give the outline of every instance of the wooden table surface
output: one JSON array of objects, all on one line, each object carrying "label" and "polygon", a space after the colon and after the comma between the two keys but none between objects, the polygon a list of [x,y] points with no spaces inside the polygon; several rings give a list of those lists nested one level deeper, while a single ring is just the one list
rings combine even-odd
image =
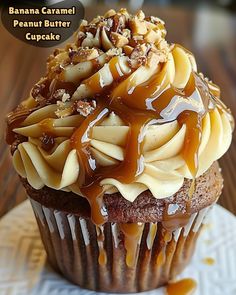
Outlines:
[{"label": "wooden table surface", "polygon": [[[235,17],[224,12],[205,8],[196,11],[186,10],[182,8],[160,8],[156,7],[143,7],[146,14],[150,14],[158,16],[165,20],[168,31],[168,40],[174,43],[179,43],[183,45],[194,53],[199,66],[199,70],[205,74],[221,87],[223,100],[235,115],[236,113],[236,38],[234,30],[236,26]],[[20,184],[17,176],[12,166],[11,159],[8,148],[4,140],[5,123],[4,120],[6,114],[21,100],[26,98],[33,84],[38,81],[45,71],[45,61],[52,49],[44,49],[32,47],[14,38],[0,24],[0,135],[0,217],[26,198],[26,193]],[[219,203],[236,215],[236,136],[234,132],[233,141],[230,150],[220,161],[225,181],[224,191]],[[106,7],[97,6],[95,11],[86,7],[86,17],[89,19],[96,14],[102,13],[106,11]]]}]

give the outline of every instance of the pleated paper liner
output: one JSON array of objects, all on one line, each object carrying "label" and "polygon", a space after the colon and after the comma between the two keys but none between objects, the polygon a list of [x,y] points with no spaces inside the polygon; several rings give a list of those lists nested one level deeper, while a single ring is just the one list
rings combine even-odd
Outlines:
[{"label": "pleated paper liner", "polygon": [[135,245],[131,251],[127,251],[127,237],[124,236],[124,230],[121,230],[122,225],[115,223],[107,223],[103,226],[97,227],[88,219],[80,218],[79,216],[48,208],[35,201],[30,199],[38,224],[42,240],[48,256],[48,260],[55,270],[59,271],[67,279],[83,288],[98,291],[127,293],[128,292],[138,292],[151,290],[166,284],[169,280],[175,278],[184,268],[189,262],[192,256],[199,233],[210,207],[205,208],[191,216],[188,223],[185,227],[179,228],[171,232],[166,231],[161,222],[155,223],[151,223],[139,224],[140,232]]}]

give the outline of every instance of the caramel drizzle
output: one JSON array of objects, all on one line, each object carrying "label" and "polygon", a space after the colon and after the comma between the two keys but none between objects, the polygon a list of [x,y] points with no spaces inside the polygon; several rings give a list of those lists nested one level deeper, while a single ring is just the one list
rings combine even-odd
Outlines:
[{"label": "caramel drizzle", "polygon": [[190,278],[186,278],[188,279],[183,279],[179,281],[172,283],[168,284],[167,288],[166,289],[166,294],[169,295],[190,295],[194,293],[197,287],[197,285],[196,281]]},{"label": "caramel drizzle", "polygon": [[88,200],[90,204],[91,210],[91,218],[94,223],[98,225],[102,225],[107,219],[107,214],[103,203],[102,196],[102,189],[99,184],[99,180],[94,177],[94,174],[97,167],[94,159],[90,151],[90,142],[89,137],[92,127],[101,122],[108,113],[110,111],[101,104],[95,111],[95,112],[85,119],[80,126],[74,133],[71,138],[71,143],[74,149],[76,148],[80,165],[79,183],[81,184],[80,189],[83,195],[85,195]]},{"label": "caramel drizzle", "polygon": [[215,264],[215,259],[211,257],[207,257],[205,258],[201,261],[205,264],[210,266]]},{"label": "caramel drizzle", "polygon": [[138,246],[143,232],[144,224],[142,223],[122,223],[124,224],[119,224],[120,229],[123,233],[125,238],[124,240],[124,244],[126,251],[126,263],[128,267],[134,267],[137,255]]},{"label": "caramel drizzle", "polygon": [[[172,231],[170,230],[163,229],[162,232],[162,238],[164,242],[162,248],[161,247],[160,251],[157,256],[156,264],[160,267],[165,264],[166,258],[166,248],[169,242],[171,241],[172,237]],[[177,228],[179,226],[176,226],[172,228],[172,230]],[[163,223],[162,224],[164,227]]]},{"label": "caramel drizzle", "polygon": [[[89,201],[91,208],[91,216],[92,220],[95,224],[100,225],[107,221],[108,217],[103,201],[103,192],[99,182],[103,179],[111,177],[123,183],[130,183],[134,181],[137,176],[143,172],[144,166],[144,162],[142,154],[142,147],[146,129],[148,125],[167,122],[177,119],[180,125],[186,124],[186,129],[185,146],[182,152],[184,158],[192,174],[196,175],[198,165],[197,158],[198,150],[200,145],[202,129],[202,119],[206,111],[203,104],[200,104],[204,97],[204,104],[208,106],[210,98],[206,91],[205,85],[195,73],[192,73],[186,87],[182,90],[174,88],[172,85],[165,85],[165,67],[163,67],[162,71],[141,85],[135,87],[129,79],[125,80],[117,87],[113,91],[112,86],[108,88],[103,86],[99,73],[95,74],[93,78],[86,81],[88,87],[95,93],[100,93],[98,99],[98,107],[96,111],[83,121],[81,126],[76,130],[71,139],[72,147],[77,149],[81,169],[79,180],[81,192]],[[125,122],[130,126],[128,138],[125,151],[124,160],[116,166],[102,167],[97,167],[95,159],[91,155],[89,147],[89,140],[92,127],[100,123],[112,110]],[[124,246],[126,250],[126,263],[128,267],[133,267],[135,264],[138,242],[142,235],[143,225],[131,223],[132,224],[120,224],[120,229],[124,236]],[[190,217],[190,213],[186,212],[186,214],[178,213],[173,216],[164,216],[163,225],[172,237],[171,231],[176,228],[176,218],[180,227],[186,225]],[[122,79],[114,63],[110,67],[114,80]],[[104,249],[100,248],[99,261],[100,265],[104,265],[106,258],[106,254]],[[168,112],[168,106],[171,111],[171,106],[173,99],[179,97],[183,98],[180,103],[174,106],[174,112]],[[165,259],[165,246],[157,258],[157,264],[161,265]]]},{"label": "caramel drizzle", "polygon": [[[98,98],[98,107],[96,111],[84,120],[80,127],[76,130],[71,139],[72,147],[76,148],[80,164],[80,172],[79,183],[82,194],[87,198],[91,206],[91,218],[95,224],[100,225],[107,221],[107,214],[102,199],[103,193],[100,184],[101,180],[111,177],[123,183],[132,183],[138,175],[142,173],[144,168],[144,160],[142,154],[142,147],[147,125],[169,122],[177,119],[180,125],[186,124],[187,129],[185,140],[185,147],[183,151],[183,156],[192,174],[196,175],[198,165],[197,158],[201,137],[202,119],[206,112],[201,100],[204,100],[205,106],[209,104],[210,96],[208,95],[206,83],[196,74],[192,73],[188,82],[185,88],[180,90],[171,85],[161,82],[165,81],[166,67],[164,66],[160,73],[151,78],[146,82],[135,87],[130,79],[123,80],[118,87],[114,87],[114,83],[108,87],[104,87],[99,72],[88,81],[90,89],[95,93],[99,93]],[[130,126],[129,133],[124,156],[124,161],[115,166],[101,167],[97,167],[96,162],[89,150],[89,140],[91,131],[94,126],[99,124],[112,110],[125,122]],[[116,81],[122,78],[114,64],[110,67],[113,76]],[[182,98],[177,103],[172,100]]]},{"label": "caramel drizzle", "polygon": [[[169,213],[166,206],[165,210],[164,208],[162,224],[163,226],[167,231],[172,233],[175,229],[180,228],[181,228],[187,225],[191,216],[190,209],[191,208],[186,208],[186,212],[184,213],[178,210],[174,213],[173,214],[169,214]],[[190,206],[190,204],[187,205]]]},{"label": "caramel drizzle", "polygon": [[[101,180],[106,178],[111,177],[123,183],[130,183],[134,181],[137,176],[143,172],[144,166],[144,160],[142,154],[142,146],[146,128],[148,124],[154,124],[158,122],[158,119],[162,119],[162,123],[169,121],[168,114],[164,114],[163,120],[161,114],[170,104],[173,97],[180,96],[188,100],[196,91],[195,83],[196,75],[192,73],[190,80],[185,89],[181,91],[175,88],[170,85],[162,89],[160,84],[163,79],[162,74],[157,77],[152,78],[143,85],[139,85],[135,89],[128,80],[124,81],[113,91],[105,86],[101,94],[102,84],[98,72],[93,78],[89,80],[89,86],[94,90],[100,93],[98,101],[98,107],[96,111],[84,120],[80,127],[76,130],[71,139],[72,147],[76,148],[80,164],[80,174],[79,181],[81,192],[88,200],[91,206],[91,216],[94,223],[101,226],[107,219],[106,212],[102,200],[102,189],[99,184]],[[96,163],[89,150],[89,139],[92,128],[100,123],[112,110],[125,122],[130,126],[130,129],[125,151],[124,160],[116,166],[97,167]],[[187,127],[186,139],[190,153],[183,152],[187,164],[191,171],[197,171],[197,165],[196,161],[201,135],[201,120],[198,113],[187,111],[183,111],[180,117],[170,119],[178,119],[181,125],[186,123]],[[114,78],[118,74],[112,72]],[[179,105],[180,111],[183,106]]]},{"label": "caramel drizzle", "polygon": [[[102,189],[100,185],[101,180],[112,176],[112,178],[124,183],[131,183],[135,177],[143,172],[144,166],[142,154],[143,133],[143,127],[148,120],[147,116],[131,111],[125,106],[122,107],[123,113],[119,108],[120,101],[118,100],[110,104],[109,109],[102,104],[99,104],[98,109],[90,116],[84,120],[80,127],[76,130],[71,139],[72,147],[77,149],[80,164],[81,169],[79,179],[81,193],[88,199],[91,206],[91,218],[95,224],[100,225],[106,221],[106,212],[102,200]],[[97,167],[96,163],[89,150],[90,145],[89,141],[89,137],[92,127],[100,123],[111,110],[123,118],[124,122],[128,119],[132,127],[130,129],[128,139],[126,146],[126,151],[124,159],[119,165],[110,167]],[[124,113],[126,113],[126,118],[124,118]]]},{"label": "caramel drizzle", "polygon": [[105,236],[103,230],[104,230],[103,227],[98,227],[97,225],[96,229],[97,233],[97,238],[99,251],[99,255],[98,259],[99,265],[103,266],[106,265],[107,261],[107,255],[105,250],[104,247]]},{"label": "caramel drizzle", "polygon": [[[200,107],[201,100],[199,96],[201,92],[205,96],[203,100],[209,100],[205,93],[196,87],[199,79],[200,79],[196,74],[192,73],[188,82],[184,90],[177,89],[171,85],[162,84],[162,81],[165,81],[165,68],[161,72],[146,82],[134,88],[131,81],[125,81],[115,92],[117,97],[122,96],[122,98],[130,108],[140,109],[144,111],[148,110],[149,112],[154,113],[157,119],[162,119],[158,122],[163,123],[177,119],[180,125],[186,124],[187,129],[186,134],[183,155],[189,169],[193,176],[196,174],[198,165],[197,160],[198,149],[200,144],[202,129],[201,125],[205,110]],[[164,113],[168,106],[169,106],[170,111],[173,98],[181,97],[185,99],[178,104],[173,104],[175,114],[169,115],[169,112]],[[196,102],[189,106],[189,99],[192,98]],[[201,110],[201,114],[198,113],[201,108]]]}]

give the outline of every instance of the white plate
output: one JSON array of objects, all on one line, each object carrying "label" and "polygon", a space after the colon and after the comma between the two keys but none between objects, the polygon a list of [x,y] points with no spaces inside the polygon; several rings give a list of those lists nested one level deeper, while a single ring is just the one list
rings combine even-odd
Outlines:
[{"label": "white plate", "polygon": [[[83,295],[91,295],[97,293],[78,288],[62,278],[50,269],[46,262],[46,255],[42,246],[37,227],[29,201],[27,201],[17,207],[0,220],[0,295]],[[198,283],[198,288],[194,295],[236,295],[236,218],[230,213],[221,207],[216,205],[211,214],[208,224],[205,228],[200,237],[195,254],[191,263],[179,278],[194,278]],[[151,295],[165,294],[163,289],[160,289],[144,293]],[[216,261],[213,265],[206,265],[203,260],[210,257]]]}]

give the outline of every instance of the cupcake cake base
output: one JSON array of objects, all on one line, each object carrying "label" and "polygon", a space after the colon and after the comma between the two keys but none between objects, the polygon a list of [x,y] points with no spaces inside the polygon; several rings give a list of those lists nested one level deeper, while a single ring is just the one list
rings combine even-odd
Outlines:
[{"label": "cupcake cake base", "polygon": [[[72,206],[72,201],[68,199],[68,207],[65,198],[63,204],[59,195],[47,188],[42,189],[40,193],[30,187],[28,183],[23,182],[27,189],[36,218],[49,261],[55,270],[63,274],[67,279],[83,288],[97,291],[116,292],[124,293],[146,291],[162,286],[177,276],[189,262],[195,247],[196,241],[208,212],[220,194],[222,184],[222,180],[217,162],[205,174],[196,180],[196,189],[192,199],[193,205],[191,215],[177,214],[170,215],[170,220],[161,220],[156,216],[156,221],[151,221],[146,218],[147,222],[143,222],[144,215],[138,220],[131,222],[126,219],[122,222],[120,217],[113,215],[114,221],[107,222],[102,226],[95,226],[89,218],[89,205],[82,204],[87,200],[78,197],[74,199],[78,207]],[[190,180],[182,189],[188,195]],[[209,193],[202,196],[201,203],[195,201],[201,197],[200,192],[204,191]],[[63,192],[70,199],[73,193]],[[180,202],[181,192],[177,193]],[[162,200],[163,204],[170,199]],[[180,226],[174,228],[172,224]],[[65,210],[60,209],[61,205]],[[51,201],[50,205],[47,200]]]}]

